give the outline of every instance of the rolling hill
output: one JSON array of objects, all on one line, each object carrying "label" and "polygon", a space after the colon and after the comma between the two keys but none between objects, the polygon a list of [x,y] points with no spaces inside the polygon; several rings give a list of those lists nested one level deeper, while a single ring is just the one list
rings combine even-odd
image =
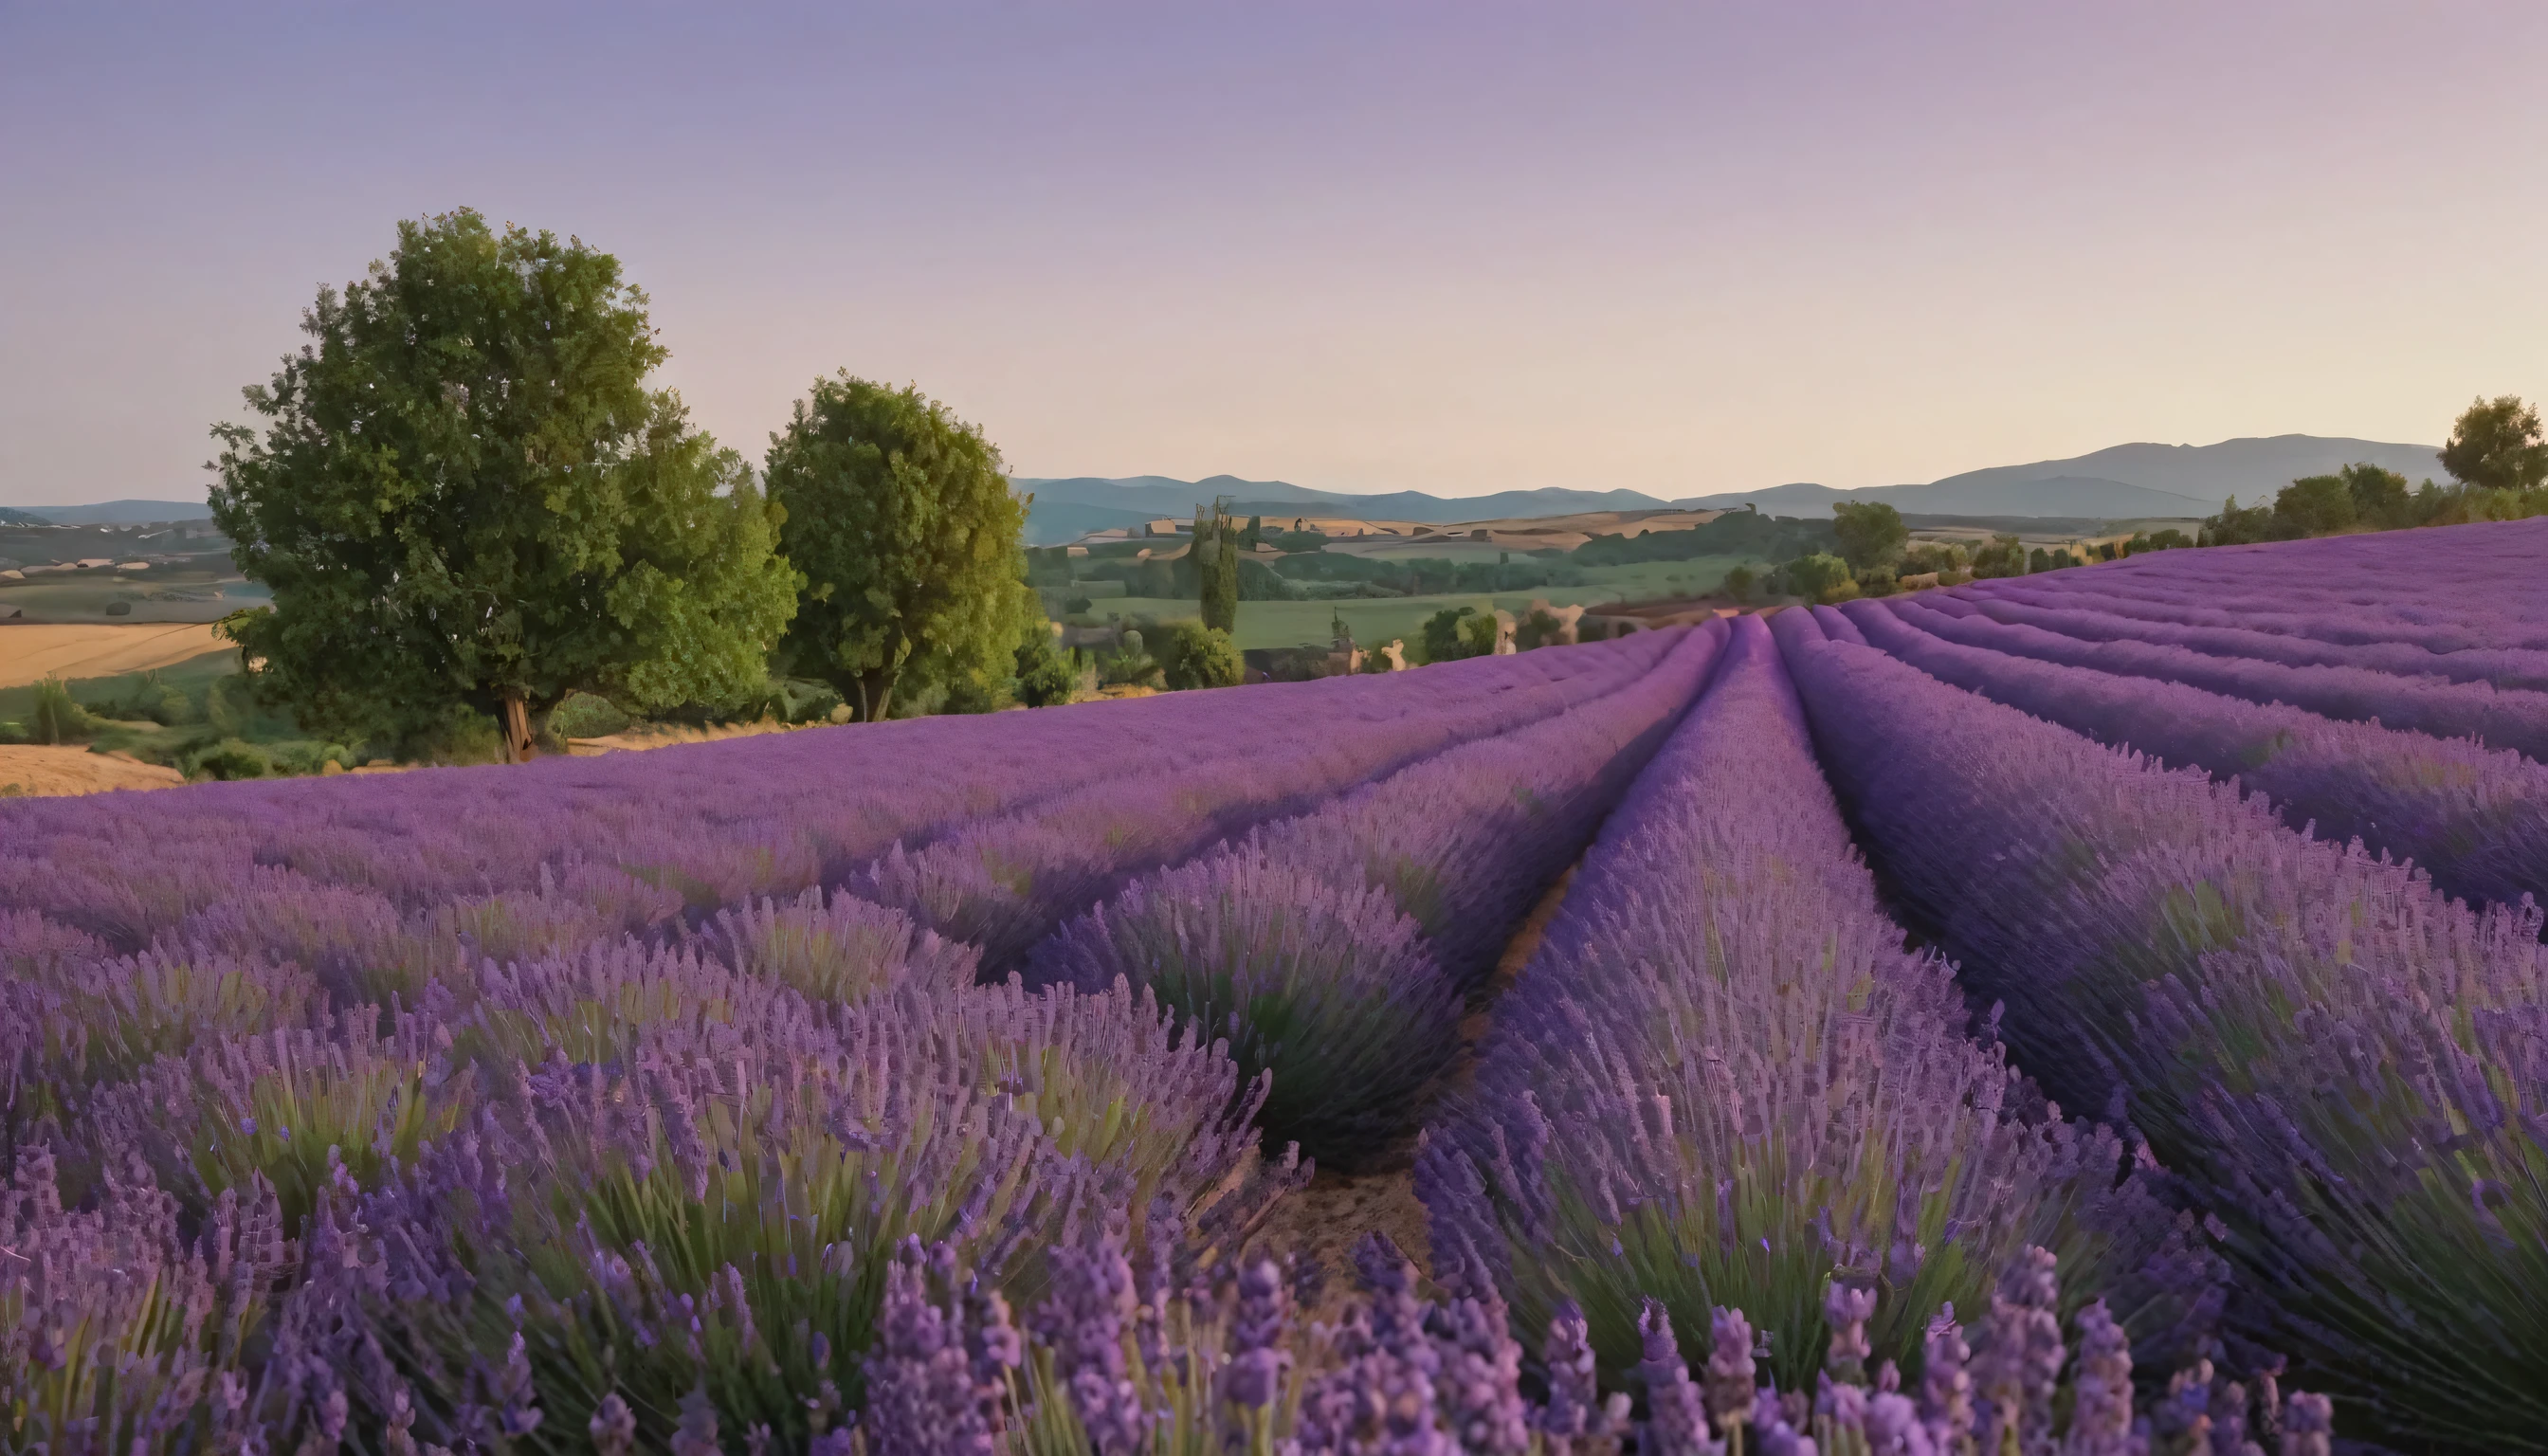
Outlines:
[{"label": "rolling hill", "polygon": [[210,519],[212,512],[205,502],[146,500],[119,500],[78,505],[16,507],[23,513],[56,524],[79,525],[115,525]]},{"label": "rolling hill", "polygon": [[1980,469],[1926,483],[1842,490],[1806,482],[1669,500],[1631,490],[1590,491],[1553,488],[1450,499],[1412,491],[1373,495],[1318,491],[1279,481],[1252,481],[1223,474],[1191,483],[1168,477],[1017,479],[1017,488],[1037,493],[1029,527],[1030,542],[1048,545],[1091,529],[1076,510],[1107,509],[1132,517],[1104,522],[1118,525],[1159,516],[1190,517],[1197,503],[1227,495],[1244,514],[1318,505],[1368,518],[1437,523],[1604,510],[1754,506],[1774,514],[1824,516],[1838,500],[1883,500],[1908,513],[2135,519],[2207,515],[2227,498],[2268,500],[2289,481],[2365,461],[2402,473],[2413,484],[2439,474],[2435,446],[2291,434],[2231,439],[2207,446],[2125,443],[2073,458]]},{"label": "rolling hill", "polygon": [[2252,502],[2270,498],[2295,478],[2330,473],[2344,465],[2366,461],[2401,473],[2412,484],[2439,474],[2435,446],[2294,434],[2232,439],[2206,446],[2131,443],[2076,457],[1971,471],[1924,484],[1840,490],[1806,483],[1701,497],[1681,503],[1718,509],[1748,503],[1774,513],[1824,514],[1839,500],[1883,500],[1906,512],[2138,518],[2210,514],[2230,495]]}]

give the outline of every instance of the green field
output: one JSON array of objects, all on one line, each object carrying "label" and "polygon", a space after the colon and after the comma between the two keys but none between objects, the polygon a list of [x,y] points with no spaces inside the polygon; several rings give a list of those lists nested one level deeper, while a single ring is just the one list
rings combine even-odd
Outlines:
[{"label": "green field", "polygon": [[[1466,606],[1522,612],[1535,600],[1590,606],[1700,594],[1716,589],[1739,558],[1721,557],[1590,569],[1591,584],[1495,594],[1438,594],[1391,598],[1358,598],[1327,601],[1240,601],[1234,642],[1242,650],[1292,647],[1329,642],[1331,617],[1341,615],[1361,645],[1419,639],[1423,620],[1445,607]],[[1103,601],[1097,614],[1147,615],[1166,621],[1197,616],[1197,603],[1191,600],[1124,596]]]},{"label": "green field", "polygon": [[[272,600],[269,589],[233,577],[225,580],[200,572],[149,577],[139,572],[127,577],[99,572],[74,575],[46,574],[28,582],[0,585],[0,618],[21,609],[28,620],[58,622],[212,622],[244,606],[260,605]],[[129,614],[110,617],[106,608],[118,599],[130,604]]]}]

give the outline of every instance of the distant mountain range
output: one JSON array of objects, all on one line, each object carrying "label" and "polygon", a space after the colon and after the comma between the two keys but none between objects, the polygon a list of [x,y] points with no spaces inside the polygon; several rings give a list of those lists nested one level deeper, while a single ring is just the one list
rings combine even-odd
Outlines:
[{"label": "distant mountain range", "polygon": [[1840,490],[1806,483],[1707,496],[1679,502],[1710,509],[1750,504],[1773,513],[1824,515],[1840,500],[1883,500],[1906,512],[2011,515],[2069,515],[2119,519],[2211,514],[2230,497],[2266,501],[2295,478],[2331,473],[2347,464],[2367,462],[2398,472],[2413,484],[2438,475],[2437,447],[2297,434],[2234,439],[2208,446],[2132,443],[2077,457],[1972,471],[1925,484]]},{"label": "distant mountain range", "polygon": [[136,500],[121,500],[80,505],[0,507],[0,522],[21,524],[113,525],[209,519],[212,511],[206,502]]},{"label": "distant mountain range", "polygon": [[1014,488],[1034,494],[1028,532],[1030,544],[1053,544],[1090,531],[1165,517],[1191,519],[1197,505],[1227,496],[1240,514],[1300,513],[1316,505],[1366,518],[1434,522],[1563,514],[1572,511],[1662,508],[1668,503],[1634,491],[1592,492],[1552,488],[1447,499],[1413,491],[1374,495],[1320,492],[1279,481],[1252,481],[1221,474],[1194,483],[1156,475],[1128,478],[1015,478]]},{"label": "distant mountain range", "polygon": [[[1034,493],[1027,533],[1030,544],[1049,545],[1101,529],[1165,517],[1190,519],[1197,504],[1228,496],[1243,515],[1325,506],[1328,513],[1430,523],[1681,506],[1730,508],[1749,504],[1772,514],[1824,517],[1841,500],[1882,500],[1907,513],[2124,519],[2210,514],[2229,497],[2265,501],[2292,480],[2366,461],[2404,474],[2412,484],[2439,474],[2434,446],[2295,434],[2230,440],[2204,446],[2131,443],[2068,459],[1980,469],[1927,483],[1842,490],[1804,482],[1671,500],[1629,490],[1590,491],[1552,488],[1449,499],[1415,491],[1361,495],[1220,475],[1190,482],[1155,475],[1127,478],[1016,478],[1015,488]],[[0,507],[0,522],[99,525],[205,519],[211,510],[201,501],[125,500],[83,505]]]},{"label": "distant mountain range", "polygon": [[1628,490],[1593,492],[1551,488],[1447,499],[1415,491],[1371,495],[1316,491],[1279,481],[1250,481],[1225,475],[1189,483],[1166,477],[1017,479],[1017,488],[1036,493],[1027,534],[1033,544],[1054,544],[1093,530],[1166,516],[1190,518],[1197,503],[1227,495],[1244,514],[1318,504],[1362,517],[1434,523],[1603,510],[1753,506],[1774,515],[1824,516],[1841,500],[1883,500],[1908,513],[2128,519],[2211,514],[2230,497],[2265,501],[2292,480],[2366,461],[2402,473],[2413,484],[2439,474],[2436,447],[2296,434],[2234,439],[2208,446],[2128,443],[2069,459],[1982,469],[1928,483],[1844,490],[1802,483],[1671,500]]}]

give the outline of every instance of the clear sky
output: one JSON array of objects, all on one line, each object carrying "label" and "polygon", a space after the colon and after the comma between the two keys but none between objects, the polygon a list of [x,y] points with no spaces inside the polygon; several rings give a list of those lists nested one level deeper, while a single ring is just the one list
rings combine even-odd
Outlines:
[{"label": "clear sky", "polygon": [[2434,442],[2473,394],[2548,393],[2548,6],[2531,3],[1494,4],[853,5],[46,5],[0,0],[0,504],[201,495],[208,429],[296,343],[300,311],[390,249],[395,220],[464,205],[612,249],[652,296],[676,384],[706,426],[756,458],[811,380],[836,368],[921,386],[987,429],[1018,474],[1237,474],[1344,491],[1628,487],[1670,497],[1796,480],[1884,485],[2148,438],[2175,443],[2293,431]]}]

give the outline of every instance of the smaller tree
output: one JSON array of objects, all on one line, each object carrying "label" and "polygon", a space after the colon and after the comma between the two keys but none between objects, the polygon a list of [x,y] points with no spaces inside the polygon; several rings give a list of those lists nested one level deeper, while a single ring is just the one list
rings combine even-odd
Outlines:
[{"label": "smaller tree", "polygon": [[885,718],[908,670],[947,682],[983,677],[1006,666],[1016,643],[1020,539],[1027,502],[1012,495],[997,450],[975,429],[912,388],[893,390],[844,373],[818,382],[772,443],[766,468],[770,496],[786,510],[780,542],[806,584],[786,643],[797,670],[832,682],[866,722]]},{"label": "smaller tree", "polygon": [[1472,606],[1445,607],[1431,615],[1421,629],[1421,648],[1425,663],[1442,663],[1473,655],[1468,651],[1462,635],[1462,621],[1476,613]]},{"label": "smaller tree", "polygon": [[1234,631],[1238,594],[1238,531],[1224,499],[1208,509],[1198,504],[1191,548],[1201,615],[1204,625],[1228,633]]},{"label": "smaller tree", "polygon": [[1464,617],[1457,625],[1463,656],[1496,656],[1505,643],[1502,613],[1479,613]]},{"label": "smaller tree", "polygon": [[1244,681],[1244,661],[1227,631],[1190,619],[1175,622],[1167,631],[1157,653],[1166,685],[1173,690],[1234,686]]},{"label": "smaller tree", "polygon": [[1846,560],[1826,553],[1814,553],[1788,562],[1782,572],[1788,592],[1812,600],[1818,600],[1838,587],[1854,580]]},{"label": "smaller tree", "polygon": [[1016,698],[1031,708],[1067,704],[1076,684],[1076,675],[1059,651],[1049,623],[1037,622],[1024,629],[1014,651]]},{"label": "smaller tree", "polygon": [[2273,508],[2262,504],[2241,508],[2233,495],[2226,500],[2220,512],[2204,520],[2198,534],[2198,545],[2217,546],[2254,544],[2268,539],[2273,523]]},{"label": "smaller tree", "polygon": [[1974,551],[1972,559],[1972,572],[1976,579],[2013,577],[2026,575],[2027,561],[2019,535],[1994,534],[1989,545]]},{"label": "smaller tree", "polygon": [[2493,490],[2526,491],[2548,482],[2548,442],[2543,442],[2539,411],[2509,394],[2491,401],[2480,399],[2459,416],[2439,458],[2447,473],[2465,486]]},{"label": "smaller tree", "polygon": [[2297,479],[2278,493],[2273,509],[2272,535],[2283,540],[2340,533],[2353,528],[2356,519],[2354,498],[2345,479],[2334,474]]},{"label": "smaller tree", "polygon": [[1748,602],[1758,580],[1757,575],[1747,566],[1739,565],[1727,573],[1724,582],[1725,591],[1736,602]]},{"label": "smaller tree", "polygon": [[1844,501],[1834,506],[1834,529],[1840,541],[1842,556],[1856,572],[1896,563],[1904,553],[1910,532],[1897,509],[1888,503]]},{"label": "smaller tree", "polygon": [[1529,651],[1545,646],[1560,645],[1564,640],[1564,625],[1555,613],[1547,609],[1544,604],[1535,603],[1516,624],[1515,645],[1517,651]]},{"label": "smaller tree", "polygon": [[2358,463],[2344,467],[2338,474],[2350,498],[2354,518],[2358,524],[2381,529],[2395,528],[2409,523],[2409,483],[2404,476],[2369,463]]}]

